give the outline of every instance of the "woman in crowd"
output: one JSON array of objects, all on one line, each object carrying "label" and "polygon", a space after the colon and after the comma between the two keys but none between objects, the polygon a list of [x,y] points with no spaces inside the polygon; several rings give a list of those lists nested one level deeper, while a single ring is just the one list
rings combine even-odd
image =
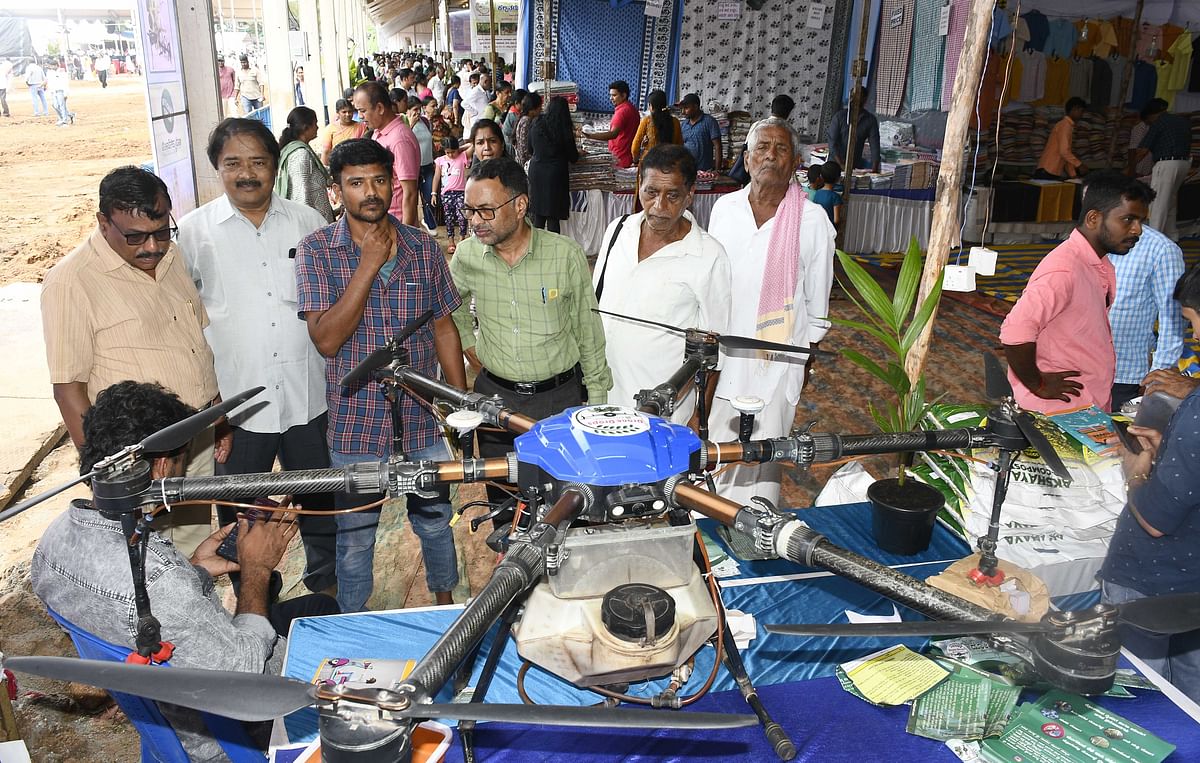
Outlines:
[{"label": "woman in crowd", "polygon": [[330,177],[326,168],[309,144],[318,134],[316,113],[310,108],[301,106],[293,109],[288,115],[286,128],[282,131],[279,141],[281,149],[275,186],[276,193],[285,198],[308,205],[317,211],[329,222],[334,222],[334,214],[328,196]]},{"label": "woman in crowd", "polygon": [[535,119],[541,114],[542,102],[542,97],[536,93],[529,91],[522,100],[520,110],[521,115],[514,133],[513,146],[513,158],[520,164],[524,165],[532,156],[529,144],[530,130]]},{"label": "woman in crowd", "polygon": [[449,85],[446,91],[445,98],[445,105],[450,109],[449,120],[452,127],[459,127],[462,123],[463,109],[460,88],[461,82],[459,76],[452,76],[449,81]]},{"label": "woman in crowd", "polygon": [[642,118],[631,145],[634,162],[640,164],[641,157],[652,148],[660,143],[683,144],[680,122],[670,113],[665,92],[661,90],[653,90],[648,94],[649,115]]},{"label": "woman in crowd", "polygon": [[556,97],[551,99],[545,113],[535,120],[530,131],[531,158],[528,167],[529,185],[531,193],[530,206],[535,227],[546,229],[556,233],[560,232],[560,221],[568,218],[570,213],[569,164],[579,160],[573,125],[566,100]]},{"label": "woman in crowd", "polygon": [[470,166],[474,167],[477,163],[506,155],[506,150],[503,138],[502,130],[496,122],[488,119],[477,119],[473,124],[469,134]]},{"label": "woman in crowd", "polygon": [[469,163],[466,153],[460,149],[459,141],[452,136],[442,139],[443,155],[435,159],[436,169],[433,184],[433,194],[442,210],[449,239],[448,254],[453,255],[456,248],[456,229],[460,238],[465,239],[467,235],[467,221],[463,211],[464,193]]},{"label": "woman in crowd", "polygon": [[345,140],[362,138],[367,129],[365,123],[354,121],[355,111],[353,105],[346,99],[339,99],[336,103],[336,115],[335,120],[319,131],[319,141],[322,163],[328,166],[329,156],[333,148]]},{"label": "woman in crowd", "polygon": [[502,123],[502,127],[508,155],[512,155],[516,128],[520,120],[520,115],[521,104],[528,91],[520,87],[514,91],[510,100],[507,112]]},{"label": "woman in crowd", "polygon": [[406,120],[417,140],[420,151],[420,165],[419,188],[422,203],[424,225],[431,231],[436,230],[436,221],[434,216],[431,196],[434,177],[434,161],[435,155],[432,125],[424,115],[422,103],[410,98]]}]

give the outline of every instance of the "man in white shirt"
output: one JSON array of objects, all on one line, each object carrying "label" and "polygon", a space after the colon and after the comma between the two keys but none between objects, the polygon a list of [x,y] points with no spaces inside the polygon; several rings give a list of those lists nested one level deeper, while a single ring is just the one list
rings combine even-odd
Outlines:
[{"label": "man in white shirt", "polygon": [[[606,231],[593,277],[600,309],[686,328],[700,328],[724,334],[728,329],[731,298],[730,262],[722,245],[698,225],[687,208],[692,202],[696,171],[695,159],[684,146],[660,143],[643,156],[638,194],[644,210],[613,222]],[[684,337],[679,333],[603,314],[607,361],[614,377],[608,400],[611,404],[636,407],[635,393],[666,381],[684,362]],[[696,407],[696,391],[691,389],[670,418],[677,423],[690,423]],[[710,407],[717,378],[713,373],[705,396]]]},{"label": "man in white shirt", "polygon": [[107,81],[110,70],[112,66],[112,59],[105,53],[101,53],[96,59],[94,65],[99,82],[101,83],[102,89],[107,88]]},{"label": "man in white shirt", "polygon": [[46,99],[46,72],[34,59],[27,66],[24,73],[26,84],[29,88],[34,110],[34,116],[49,116],[49,111]]},{"label": "man in white shirt", "polygon": [[[296,243],[326,223],[322,216],[309,206],[285,199],[273,193],[280,148],[269,130],[258,120],[231,117],[219,123],[209,138],[208,155],[224,186],[225,193],[179,220],[179,245],[211,322],[204,332],[214,352],[218,386],[227,396],[261,384],[267,388],[230,421],[236,432],[227,462],[217,467],[218,475],[271,471],[277,456],[284,469],[320,469],[329,467],[326,431],[325,361],[309,338],[306,322],[297,316]],[[301,516],[300,525],[307,561],[304,582],[312,591],[322,591],[335,583],[336,525],[332,517]],[[313,494],[295,497],[304,509],[332,508],[332,494]],[[220,508],[222,526],[234,520],[235,510]]]},{"label": "man in white shirt", "polygon": [[53,105],[58,116],[57,126],[65,126],[74,123],[75,114],[68,109],[67,102],[69,91],[69,78],[65,69],[56,61],[52,61],[47,72],[47,89],[50,94]]},{"label": "man in white shirt", "polygon": [[460,90],[464,112],[463,121],[463,128],[464,134],[469,134],[472,125],[481,115],[491,100],[491,96],[485,88],[479,72],[473,72],[469,78],[469,85]]},{"label": "man in white shirt", "polygon": [[[746,164],[752,182],[743,190],[721,197],[714,205],[709,231],[731,254],[732,292],[742,297],[731,311],[730,334],[764,338],[800,346],[815,346],[826,333],[830,290],[832,282],[835,229],[820,208],[806,201],[793,176],[800,161],[800,139],[791,123],[773,116],[755,123],[748,134]],[[778,437],[790,432],[805,377],[805,356],[772,353],[767,360],[756,351],[737,350],[726,353],[710,422],[713,441],[730,441],[737,438],[739,418],[729,401],[738,396],[757,396],[767,405],[756,418],[754,439]],[[781,492],[779,464],[737,465],[717,477],[718,493],[744,505],[756,494],[777,503]],[[780,278],[777,258],[768,269],[772,253],[792,258],[796,276],[794,291],[782,325],[787,329],[783,336],[762,335],[759,316],[768,293],[763,280]],[[782,226],[779,241],[773,240],[775,229]]]},{"label": "man in white shirt", "polygon": [[434,68],[433,72],[427,81],[427,85],[431,91],[434,98],[435,98],[441,106],[444,102],[445,86],[443,77],[444,73],[444,68],[439,64]]},{"label": "man in white shirt", "polygon": [[7,91],[14,66],[10,60],[0,58],[0,112],[2,116],[7,118],[11,116],[7,100]]}]

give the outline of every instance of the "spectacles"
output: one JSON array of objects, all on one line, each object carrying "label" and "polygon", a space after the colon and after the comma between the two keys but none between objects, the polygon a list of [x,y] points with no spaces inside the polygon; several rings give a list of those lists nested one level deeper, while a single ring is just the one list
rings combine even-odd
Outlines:
[{"label": "spectacles", "polygon": [[128,233],[121,229],[111,217],[107,217],[109,223],[123,236],[129,246],[140,246],[152,237],[159,242],[165,242],[174,239],[178,233],[178,229],[173,218],[169,213],[168,217],[171,224],[166,227],[150,232],[140,232]]},{"label": "spectacles", "polygon": [[463,207],[462,211],[467,220],[473,215],[478,215],[481,220],[486,221],[490,221],[495,219],[497,211],[501,208],[512,202],[522,194],[517,194],[501,204],[495,207],[480,207],[476,208],[468,207]]}]

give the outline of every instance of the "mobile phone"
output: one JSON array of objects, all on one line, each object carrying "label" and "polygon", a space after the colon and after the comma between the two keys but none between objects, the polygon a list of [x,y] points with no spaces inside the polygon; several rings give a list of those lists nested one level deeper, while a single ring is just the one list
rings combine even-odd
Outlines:
[{"label": "mobile phone", "polygon": [[1155,392],[1144,397],[1139,405],[1133,424],[1137,426],[1154,429],[1161,433],[1165,431],[1170,420],[1182,401],[1163,392]]},{"label": "mobile phone", "polygon": [[1115,431],[1122,445],[1131,453],[1136,455],[1142,451],[1140,440],[1127,432],[1131,423],[1125,420],[1113,418],[1113,422]]},{"label": "mobile phone", "polygon": [[[240,523],[235,523],[230,533],[219,545],[216,551],[218,555],[234,563],[238,563],[237,544]],[[271,512],[255,508],[250,508],[243,513],[251,527],[262,518],[265,522],[270,520]],[[269,498],[261,498],[254,501],[257,505],[267,507],[276,507],[280,504]]]}]

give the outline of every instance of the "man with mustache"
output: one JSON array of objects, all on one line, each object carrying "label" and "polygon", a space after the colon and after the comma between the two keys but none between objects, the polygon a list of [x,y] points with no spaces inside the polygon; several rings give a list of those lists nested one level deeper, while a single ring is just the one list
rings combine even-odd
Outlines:
[{"label": "man with mustache", "polygon": [[[264,124],[254,119],[228,118],[219,123],[210,135],[206,153],[226,193],[188,214],[179,221],[179,241],[184,261],[211,321],[205,332],[213,349],[220,392],[228,396],[259,385],[267,388],[230,420],[235,434],[229,458],[216,468],[217,474],[240,474],[271,471],[277,458],[285,470],[328,469],[329,459],[326,444],[325,361],[309,339],[305,325],[296,315],[295,248],[301,239],[326,224],[322,215],[307,205],[286,199],[273,192],[280,154],[278,142]],[[298,519],[307,562],[303,579],[310,591],[319,592],[334,585],[336,523],[332,517],[305,515]],[[298,503],[311,510],[332,508],[332,492],[295,496]],[[217,507],[221,527],[237,520],[235,508]]]},{"label": "man with mustache", "polygon": [[414,134],[404,119],[399,118],[386,88],[376,82],[364,82],[353,91],[353,104],[363,120],[374,133],[373,139],[388,150],[393,156],[392,166],[394,174],[389,213],[401,218],[405,225],[416,226],[419,194],[419,183],[421,163],[420,147]]},{"label": "man with mustache", "polygon": [[1117,360],[1108,315],[1116,296],[1117,281],[1108,254],[1124,255],[1137,244],[1155,194],[1146,184],[1118,173],[1108,172],[1089,175],[1084,191],[1081,216],[1070,237],[1047,255],[1035,269],[1021,296],[1001,326],[1000,337],[1009,366],[1008,374],[1018,404],[1026,410],[1053,413],[1093,405],[1109,412]]},{"label": "man with mustache", "polygon": [[[329,416],[327,439],[333,467],[386,460],[392,450],[393,431],[389,405],[374,377],[343,388],[339,380],[424,312],[431,310],[434,316],[404,342],[410,366],[425,374],[437,377],[439,365],[447,383],[465,390],[466,378],[459,335],[450,314],[462,303],[437,242],[425,231],[405,225],[387,213],[392,193],[392,153],[375,141],[354,138],[338,145],[329,156],[333,187],[347,213],[340,220],[307,236],[297,246],[298,305],[315,347],[326,357],[326,394]],[[426,581],[438,604],[448,604],[458,579],[448,486],[441,486],[433,499],[410,495],[406,499],[407,511],[421,546],[426,568]],[[364,610],[373,588],[373,556],[380,509],[338,515],[337,556],[338,601],[343,613]],[[444,460],[451,456],[438,423],[428,408],[406,393],[401,396],[402,453],[413,460]],[[371,503],[384,496],[336,494],[335,507],[346,508]]]},{"label": "man with mustache", "polygon": [[[210,321],[177,247],[172,241],[177,231],[171,216],[171,201],[165,183],[154,174],[132,165],[111,170],[100,182],[97,227],[83,243],[51,269],[44,280],[41,303],[47,358],[54,397],[73,442],[80,448],[84,442],[83,417],[100,391],[124,380],[157,382],[194,408],[206,408],[220,399],[212,352],[203,331]],[[169,515],[170,527],[161,531],[188,555],[210,534],[211,507],[204,505],[173,508]],[[212,475],[214,458],[221,463],[229,456],[233,435],[224,419],[217,429],[210,428],[194,439],[188,458],[188,474]]]}]

